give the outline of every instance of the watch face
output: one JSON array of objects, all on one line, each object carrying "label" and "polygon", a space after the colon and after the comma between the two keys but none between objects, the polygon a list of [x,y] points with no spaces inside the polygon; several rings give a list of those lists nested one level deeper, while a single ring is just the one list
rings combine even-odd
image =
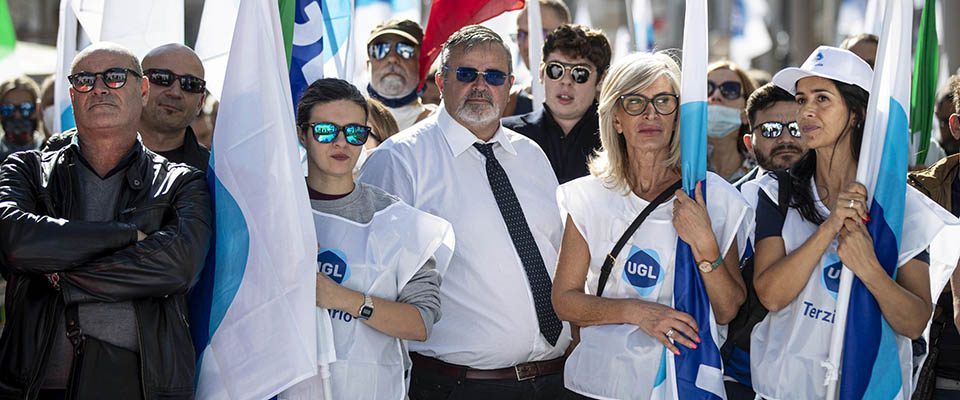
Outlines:
[{"label": "watch face", "polygon": [[713,267],[713,264],[709,262],[701,262],[698,266],[700,270],[705,272],[709,272],[713,270],[712,265]]},{"label": "watch face", "polygon": [[372,316],[374,309],[371,307],[365,306],[363,307],[362,307],[360,311],[359,316],[364,319],[368,319]]}]

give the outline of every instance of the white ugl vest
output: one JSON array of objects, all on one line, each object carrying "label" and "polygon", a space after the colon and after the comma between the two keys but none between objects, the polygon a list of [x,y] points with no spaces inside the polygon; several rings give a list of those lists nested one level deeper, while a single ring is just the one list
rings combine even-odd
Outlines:
[{"label": "white ugl vest", "polygon": [[[829,344],[835,319],[836,299],[841,267],[837,252],[837,242],[835,238],[821,258],[802,291],[788,306],[777,312],[771,312],[753,328],[751,339],[751,378],[755,392],[764,398],[780,400],[795,399],[823,399],[826,395],[825,377],[826,369],[820,364],[828,358]],[[932,207],[940,207],[908,185],[905,206],[904,221],[898,265],[902,265],[925,249],[944,224]],[[796,208],[789,208],[782,229],[782,236],[787,254],[801,246],[819,227],[801,218]],[[744,196],[754,208],[758,201],[758,191],[762,190],[776,204],[778,200],[778,185],[776,179],[769,175],[741,186]],[[905,393],[912,393],[912,349],[910,340],[897,334],[902,384]],[[815,207],[824,215],[829,215],[829,210],[818,200]],[[819,198],[812,179],[811,185],[815,198]]]},{"label": "white ugl vest", "polygon": [[[565,364],[564,379],[566,388],[587,396],[603,399],[634,399],[673,398],[667,383],[673,380],[672,356],[661,343],[634,325],[616,324],[580,328],[580,342]],[[678,236],[672,222],[673,197],[660,205],[651,213],[623,248],[611,270],[603,297],[614,298],[632,298],[672,306],[673,298],[675,253]],[[600,270],[604,259],[628,226],[649,203],[630,192],[625,196],[614,190],[606,188],[601,180],[593,176],[586,176],[561,185],[558,190],[558,201],[564,213],[568,213],[589,247],[590,263],[586,281],[586,294],[596,294]],[[713,230],[723,255],[729,249],[739,230],[752,231],[753,213],[736,190],[716,174],[707,173],[707,207]],[[716,324],[711,331],[717,333]]]},{"label": "white ugl vest", "polygon": [[[368,224],[360,224],[335,215],[313,211],[318,243],[318,270],[345,287],[395,302],[400,291],[430,257],[434,257],[438,272],[443,276],[453,253],[454,239],[452,226],[444,220],[413,208],[401,202],[397,202],[376,213]],[[405,341],[383,334],[340,310],[328,310],[332,322],[337,362],[330,364],[332,393],[335,399],[405,399],[404,369]]]}]

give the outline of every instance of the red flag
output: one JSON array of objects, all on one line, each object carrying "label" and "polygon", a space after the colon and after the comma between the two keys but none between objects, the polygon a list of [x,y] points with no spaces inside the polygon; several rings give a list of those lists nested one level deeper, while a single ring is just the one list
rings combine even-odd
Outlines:
[{"label": "red flag", "polygon": [[420,61],[420,88],[424,83],[424,78],[434,60],[438,57],[443,44],[448,37],[464,26],[481,23],[506,11],[518,10],[524,8],[524,0],[492,0],[488,1],[474,0],[470,1],[458,0],[433,0],[429,17],[421,45]]}]

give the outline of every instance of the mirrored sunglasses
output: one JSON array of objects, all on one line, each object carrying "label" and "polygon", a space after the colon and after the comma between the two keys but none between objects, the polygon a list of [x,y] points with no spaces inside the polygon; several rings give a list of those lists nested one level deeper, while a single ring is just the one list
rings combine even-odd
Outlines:
[{"label": "mirrored sunglasses", "polygon": [[143,72],[148,77],[149,83],[165,87],[171,86],[175,80],[179,80],[180,86],[182,91],[196,94],[203,93],[205,89],[205,80],[191,75],[178,75],[169,70],[163,69],[148,69]]},{"label": "mirrored sunglasses", "polygon": [[589,80],[591,72],[589,68],[581,65],[573,65],[557,62],[551,62],[545,65],[545,72],[546,76],[553,80],[561,80],[566,70],[570,70],[571,77],[573,81],[579,84],[585,83]]},{"label": "mirrored sunglasses", "polygon": [[333,142],[339,133],[343,132],[345,139],[349,144],[357,146],[363,145],[367,141],[372,129],[368,126],[356,124],[341,126],[331,123],[308,123],[303,126],[309,127],[312,132],[315,139],[320,143],[329,143]]},{"label": "mirrored sunglasses", "polygon": [[108,69],[102,72],[97,73],[84,71],[70,75],[67,77],[73,88],[75,90],[81,93],[85,93],[93,90],[98,75],[107,87],[113,89],[119,89],[123,87],[127,80],[129,73],[137,78],[141,78],[140,73],[131,69],[117,67]]},{"label": "mirrored sunglasses", "polygon": [[642,115],[645,111],[648,104],[652,104],[656,113],[662,115],[669,115],[676,111],[678,104],[678,96],[674,94],[665,93],[654,96],[652,99],[640,94],[633,94],[621,95],[619,98],[621,105],[626,113],[633,116]]},{"label": "mirrored sunglasses", "polygon": [[[502,86],[506,81],[508,76],[505,72],[493,69],[489,69],[481,72],[475,68],[467,67],[460,67],[456,69],[456,78],[459,82],[466,83],[473,83],[481,74],[486,82],[487,84],[494,86]],[[443,66],[442,69],[446,71],[450,71],[450,67]]]},{"label": "mirrored sunglasses", "polygon": [[759,125],[756,129],[759,129],[761,137],[772,139],[779,137],[785,126],[791,135],[796,138],[801,138],[801,133],[799,127],[798,122],[794,121],[786,123],[773,121],[765,122]]},{"label": "mirrored sunglasses", "polygon": [[36,111],[36,104],[29,102],[25,102],[18,104],[0,104],[0,117],[7,118],[13,118],[15,113],[15,112],[19,110],[21,117],[29,117],[33,116]]},{"label": "mirrored sunglasses", "polygon": [[368,48],[368,54],[371,59],[380,60],[386,58],[389,54],[391,50],[391,46],[395,48],[398,55],[403,59],[408,60],[414,57],[416,48],[413,44],[402,42],[391,43],[389,42],[377,42],[369,45]]},{"label": "mirrored sunglasses", "polygon": [[712,81],[707,81],[707,97],[712,96],[715,90],[719,89],[721,96],[729,100],[734,100],[740,98],[742,86],[740,82],[734,81],[727,81],[717,84]]}]

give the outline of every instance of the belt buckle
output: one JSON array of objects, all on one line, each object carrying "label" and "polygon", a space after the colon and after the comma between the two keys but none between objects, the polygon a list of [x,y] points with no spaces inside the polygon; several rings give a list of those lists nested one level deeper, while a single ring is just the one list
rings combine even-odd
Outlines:
[{"label": "belt buckle", "polygon": [[523,381],[535,378],[537,376],[535,373],[521,378],[521,368],[527,367],[528,368],[532,368],[536,366],[531,363],[526,363],[524,364],[517,364],[514,368],[516,375],[518,381]]}]

